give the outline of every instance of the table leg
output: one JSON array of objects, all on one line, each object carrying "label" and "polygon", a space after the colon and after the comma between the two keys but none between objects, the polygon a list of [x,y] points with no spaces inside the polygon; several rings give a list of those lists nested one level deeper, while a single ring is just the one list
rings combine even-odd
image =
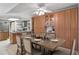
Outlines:
[{"label": "table leg", "polygon": [[43,55],[45,55],[45,48],[41,47],[42,56]]}]

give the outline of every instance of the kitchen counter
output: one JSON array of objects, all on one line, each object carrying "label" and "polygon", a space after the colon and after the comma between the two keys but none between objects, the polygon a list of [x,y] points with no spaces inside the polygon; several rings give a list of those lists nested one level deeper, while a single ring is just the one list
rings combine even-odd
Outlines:
[{"label": "kitchen counter", "polygon": [[[17,34],[28,33],[24,31],[20,32],[12,32],[8,33],[10,34],[11,43],[14,44],[16,43],[16,36]],[[30,33],[32,32],[27,32]]]}]

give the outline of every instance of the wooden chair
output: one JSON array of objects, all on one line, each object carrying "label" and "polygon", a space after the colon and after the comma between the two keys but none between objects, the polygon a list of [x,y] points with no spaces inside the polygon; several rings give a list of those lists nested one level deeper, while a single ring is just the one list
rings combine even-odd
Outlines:
[{"label": "wooden chair", "polygon": [[31,38],[23,38],[23,42],[26,52],[26,54],[30,54],[31,56],[31,54],[35,55],[39,55],[42,54],[38,51],[33,49],[32,46]]},{"label": "wooden chair", "polygon": [[46,38],[51,39],[55,39],[55,34],[49,33],[47,33],[46,36]]}]

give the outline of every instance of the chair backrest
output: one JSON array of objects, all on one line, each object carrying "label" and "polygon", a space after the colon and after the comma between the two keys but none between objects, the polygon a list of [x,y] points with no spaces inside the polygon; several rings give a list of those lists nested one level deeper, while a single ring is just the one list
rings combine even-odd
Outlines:
[{"label": "chair backrest", "polygon": [[22,36],[25,37],[31,37],[31,33],[22,33]]},{"label": "chair backrest", "polygon": [[47,33],[46,36],[46,38],[51,39],[55,39],[55,34],[49,33]]},{"label": "chair backrest", "polygon": [[44,39],[46,34],[45,32],[42,32],[40,35],[41,38]]},{"label": "chair backrest", "polygon": [[31,38],[25,37],[27,38],[23,38],[23,41],[24,47],[27,53],[32,54],[32,50],[31,43]]},{"label": "chair backrest", "polygon": [[26,36],[26,33],[22,33],[22,36]]},{"label": "chair backrest", "polygon": [[72,44],[72,48],[70,54],[73,55],[74,55],[75,51],[76,43],[76,39],[74,39]]},{"label": "chair backrest", "polygon": [[20,47],[21,45],[21,36],[20,35],[16,35],[16,41],[18,46]]}]

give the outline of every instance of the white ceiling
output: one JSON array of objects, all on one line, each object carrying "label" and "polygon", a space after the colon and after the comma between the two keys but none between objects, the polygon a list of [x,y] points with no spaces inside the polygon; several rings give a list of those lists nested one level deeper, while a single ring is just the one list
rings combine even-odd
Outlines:
[{"label": "white ceiling", "polygon": [[0,19],[3,18],[15,16],[16,17],[24,17],[29,19],[33,14],[33,13],[36,9],[40,8],[40,7],[50,11],[55,11],[59,9],[65,8],[76,4],[77,3],[44,3],[46,4],[42,3],[44,4],[39,3],[41,4],[37,3],[0,3]]},{"label": "white ceiling", "polygon": [[15,3],[0,3],[0,13],[6,13],[7,12],[15,6],[18,4]]}]

